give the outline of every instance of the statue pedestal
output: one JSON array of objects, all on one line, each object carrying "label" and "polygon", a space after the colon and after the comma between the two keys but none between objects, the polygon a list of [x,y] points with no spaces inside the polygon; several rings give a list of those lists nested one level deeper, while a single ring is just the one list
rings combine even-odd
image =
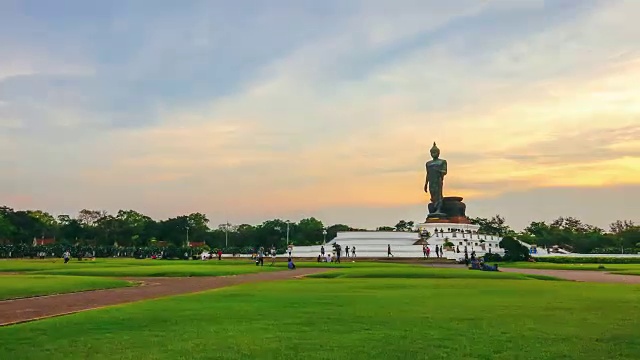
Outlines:
[{"label": "statue pedestal", "polygon": [[450,196],[452,197],[443,197],[442,213],[435,213],[435,204],[431,203],[428,205],[429,213],[426,220],[427,223],[439,222],[440,223],[455,223],[468,224],[470,223],[466,215],[466,204],[462,203],[463,197]]}]

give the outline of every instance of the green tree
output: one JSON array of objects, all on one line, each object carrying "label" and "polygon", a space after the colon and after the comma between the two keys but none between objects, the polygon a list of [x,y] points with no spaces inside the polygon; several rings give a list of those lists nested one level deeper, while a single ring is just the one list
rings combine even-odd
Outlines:
[{"label": "green tree", "polygon": [[414,230],[414,225],[415,225],[414,221],[410,221],[400,220],[395,226],[395,231],[404,231],[409,232]]},{"label": "green tree", "polygon": [[7,240],[13,237],[14,234],[16,230],[9,218],[5,215],[1,213],[0,214],[0,240]]},{"label": "green tree", "polygon": [[326,236],[327,241],[331,241],[332,240],[336,237],[338,232],[345,232],[354,230],[350,226],[342,224],[335,224],[326,228],[327,233]]},{"label": "green tree", "polygon": [[395,231],[396,229],[396,228],[389,226],[381,226],[377,228],[376,227],[376,231]]},{"label": "green tree", "polygon": [[321,221],[313,217],[309,218],[303,219],[298,222],[294,227],[295,235],[295,245],[302,245],[321,244],[323,241],[324,234],[323,236],[324,225]]},{"label": "green tree", "polygon": [[510,236],[506,236],[500,241],[499,246],[505,250],[505,254],[504,259],[508,261],[524,261],[529,259],[530,255],[528,249],[517,240]]},{"label": "green tree", "polygon": [[500,236],[504,236],[508,234],[513,234],[513,232],[507,224],[505,218],[499,215],[494,215],[491,219],[481,218],[480,217],[474,218],[470,218],[470,222],[475,225],[480,225],[479,232],[487,234],[494,234]]}]

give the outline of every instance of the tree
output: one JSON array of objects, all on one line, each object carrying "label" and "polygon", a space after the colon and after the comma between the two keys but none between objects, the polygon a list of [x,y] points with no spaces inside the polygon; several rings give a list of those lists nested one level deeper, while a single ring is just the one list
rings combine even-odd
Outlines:
[{"label": "tree", "polygon": [[603,230],[591,225],[585,224],[580,220],[572,217],[560,217],[553,221],[550,226],[551,228],[555,228],[569,232],[574,233],[579,233],[583,234],[588,233],[602,233]]},{"label": "tree", "polygon": [[400,220],[395,226],[395,231],[405,231],[409,232],[414,230],[414,221],[410,221]]},{"label": "tree", "polygon": [[87,232],[80,221],[72,218],[68,215],[59,215],[57,220],[59,225],[59,237],[62,241],[70,243],[74,242],[78,239],[86,238]]},{"label": "tree", "polygon": [[377,228],[376,227],[376,231],[395,231],[396,229],[396,228],[388,226],[382,226]]},{"label": "tree", "polygon": [[0,214],[0,240],[5,240],[11,238],[14,234],[16,230],[9,218],[5,215],[1,213]]},{"label": "tree", "polygon": [[517,240],[510,236],[506,236],[500,241],[499,246],[505,250],[505,254],[504,259],[507,261],[524,261],[529,259],[530,255],[528,249]]},{"label": "tree", "polygon": [[[313,217],[299,220],[298,224],[294,224],[295,233],[294,237],[296,245],[313,245],[322,244],[324,235],[323,236],[324,225],[321,221]],[[290,229],[291,234],[292,229]]]},{"label": "tree", "polygon": [[479,232],[489,234],[494,234],[500,236],[504,236],[513,232],[507,224],[505,218],[499,215],[494,215],[491,219],[481,218],[470,218],[470,222],[475,225],[480,225]]},{"label": "tree", "polygon": [[354,230],[350,226],[342,224],[335,224],[326,228],[327,233],[326,237],[328,242],[336,237],[338,232],[345,232]]},{"label": "tree", "polygon": [[97,221],[103,217],[107,216],[107,212],[103,210],[93,210],[83,209],[78,214],[77,218],[82,224],[90,226],[96,225]]},{"label": "tree", "polygon": [[637,227],[634,223],[633,221],[628,220],[620,221],[622,220],[618,220],[610,224],[610,229],[611,233],[615,234],[619,234],[622,233],[627,230],[632,229]]},{"label": "tree", "polygon": [[150,224],[154,222],[151,218],[136,211],[132,210],[119,210],[115,218],[117,220],[118,230],[117,234],[119,239],[128,245],[143,246],[147,246],[153,237],[154,239],[154,234],[150,231],[151,229]]}]

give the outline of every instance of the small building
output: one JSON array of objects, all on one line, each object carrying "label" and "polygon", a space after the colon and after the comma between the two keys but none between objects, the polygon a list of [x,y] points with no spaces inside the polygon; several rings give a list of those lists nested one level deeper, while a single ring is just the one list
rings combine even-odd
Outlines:
[{"label": "small building", "polygon": [[41,246],[52,245],[56,243],[55,238],[43,238],[39,239],[35,238],[33,240],[33,246]]}]

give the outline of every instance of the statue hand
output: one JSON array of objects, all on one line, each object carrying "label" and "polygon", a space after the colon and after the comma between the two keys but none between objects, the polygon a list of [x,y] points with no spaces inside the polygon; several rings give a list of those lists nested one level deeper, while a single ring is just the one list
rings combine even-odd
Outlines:
[{"label": "statue hand", "polygon": [[428,185],[425,185],[424,188],[425,193],[428,193]]}]

